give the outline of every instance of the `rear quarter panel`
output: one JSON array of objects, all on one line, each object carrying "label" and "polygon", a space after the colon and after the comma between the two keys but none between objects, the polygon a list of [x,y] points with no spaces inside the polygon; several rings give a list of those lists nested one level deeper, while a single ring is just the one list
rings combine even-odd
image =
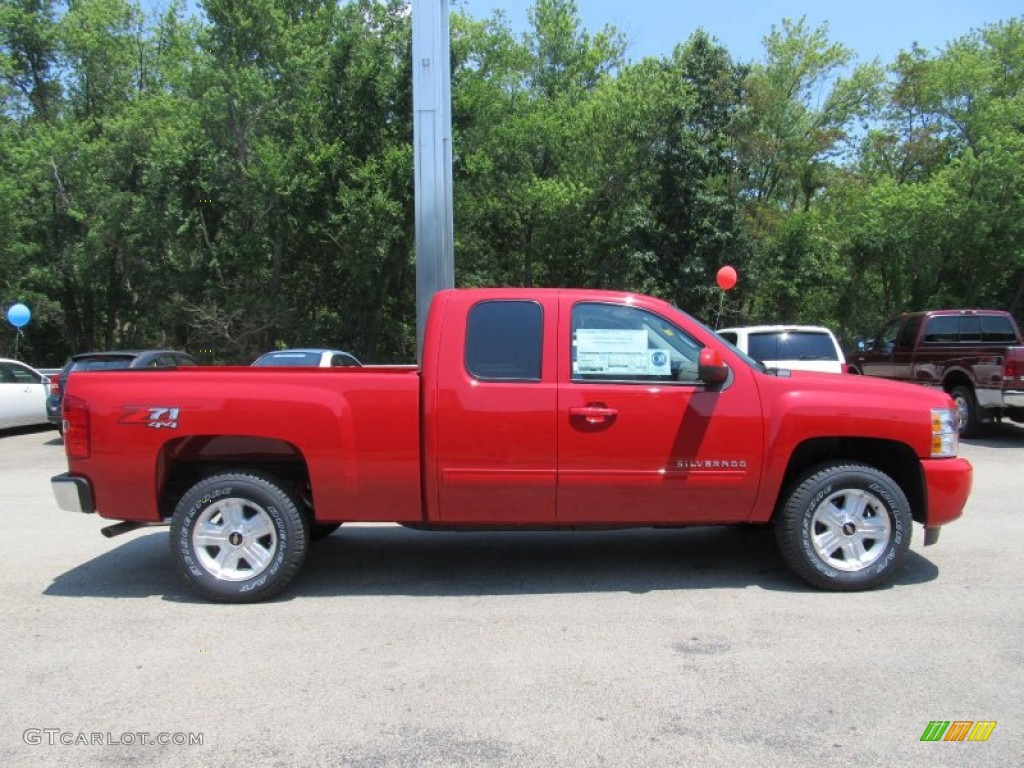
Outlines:
[{"label": "rear quarter panel", "polygon": [[[69,460],[70,471],[91,479],[100,516],[120,520],[159,521],[157,499],[166,463],[187,439],[213,437],[260,438],[293,446],[308,466],[318,520],[417,521],[421,518],[419,440],[419,377],[415,368],[257,369],[247,367],[84,373],[71,377],[69,393],[88,401],[92,436],[90,458]],[[138,416],[150,409],[177,409],[176,419],[160,418],[166,426],[150,426]]]}]

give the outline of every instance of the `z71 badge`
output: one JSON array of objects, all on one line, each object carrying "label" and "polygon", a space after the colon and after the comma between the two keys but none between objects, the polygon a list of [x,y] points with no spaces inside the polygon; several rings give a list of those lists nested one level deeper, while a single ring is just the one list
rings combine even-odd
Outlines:
[{"label": "z71 badge", "polygon": [[176,407],[150,406],[122,406],[123,413],[117,424],[146,426],[155,429],[177,429],[180,409]]}]

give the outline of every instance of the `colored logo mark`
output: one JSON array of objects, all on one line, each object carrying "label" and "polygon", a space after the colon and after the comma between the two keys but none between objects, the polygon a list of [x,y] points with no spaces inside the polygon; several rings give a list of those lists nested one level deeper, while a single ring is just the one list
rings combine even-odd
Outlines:
[{"label": "colored logo mark", "polygon": [[930,721],[920,739],[927,742],[948,741],[962,742],[967,741],[987,741],[997,725],[997,721]]}]

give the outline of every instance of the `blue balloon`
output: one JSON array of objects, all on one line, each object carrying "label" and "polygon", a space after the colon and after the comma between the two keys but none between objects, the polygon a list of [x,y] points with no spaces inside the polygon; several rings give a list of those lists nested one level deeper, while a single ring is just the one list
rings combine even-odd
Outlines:
[{"label": "blue balloon", "polygon": [[17,303],[8,308],[7,317],[9,322],[17,328],[21,328],[27,324],[31,318],[31,311],[27,306],[21,303]]}]

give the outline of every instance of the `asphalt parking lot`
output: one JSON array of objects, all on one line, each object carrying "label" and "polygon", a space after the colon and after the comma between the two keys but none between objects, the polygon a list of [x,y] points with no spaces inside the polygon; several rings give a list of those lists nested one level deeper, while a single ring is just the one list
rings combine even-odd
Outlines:
[{"label": "asphalt parking lot", "polygon": [[[284,595],[268,603],[238,606],[200,602],[178,582],[169,559],[166,529],[142,530],[109,541],[100,535],[101,519],[59,511],[51,496],[48,477],[65,469],[62,442],[53,431],[0,431],[4,557],[0,573],[0,765],[417,766],[1007,766],[1024,764],[1024,558],[1015,546],[1024,539],[1024,428],[1006,426],[984,439],[964,443],[961,451],[975,466],[975,488],[964,517],[944,530],[939,544],[925,549],[917,526],[908,564],[892,586],[874,592],[839,595],[812,590],[790,574],[765,533],[734,528],[590,533],[424,533],[391,526],[346,527],[314,547],[303,571]],[[931,721],[996,722],[986,742],[922,742]]]}]

